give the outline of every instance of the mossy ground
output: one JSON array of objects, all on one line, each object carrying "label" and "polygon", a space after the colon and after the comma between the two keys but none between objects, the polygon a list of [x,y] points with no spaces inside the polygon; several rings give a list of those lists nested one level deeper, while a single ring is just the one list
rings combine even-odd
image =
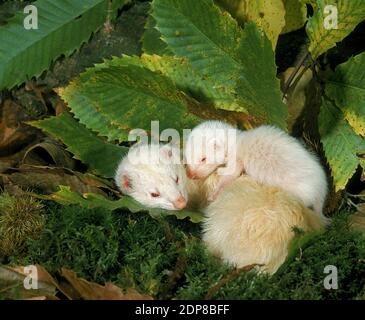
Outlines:
[{"label": "mossy ground", "polygon": [[[179,221],[173,217],[161,220],[156,220],[143,213],[136,214],[120,211],[111,212],[99,209],[89,210],[78,207],[63,207],[51,204],[46,215],[46,226],[37,240],[29,240],[25,250],[3,260],[2,262],[25,265],[39,263],[55,275],[63,266],[72,269],[80,276],[99,283],[110,281],[124,288],[132,287],[143,293],[147,293],[159,299],[204,299],[209,290],[222,279],[234,273],[234,269],[222,263],[206,251],[200,240],[200,227],[187,221]],[[210,296],[215,299],[365,299],[365,240],[362,234],[351,230],[348,224],[348,214],[343,212],[336,215],[332,226],[324,233],[298,238],[287,261],[273,278],[251,272],[243,272],[229,281],[217,291],[210,291]],[[325,277],[324,270],[325,265],[335,265],[338,270],[338,290],[325,290],[323,283]]]}]

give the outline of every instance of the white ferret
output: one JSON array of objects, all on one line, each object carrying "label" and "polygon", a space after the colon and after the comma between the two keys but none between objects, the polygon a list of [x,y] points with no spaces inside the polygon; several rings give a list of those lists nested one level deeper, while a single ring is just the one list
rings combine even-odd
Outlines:
[{"label": "white ferret", "polygon": [[224,174],[219,174],[219,181],[215,189],[210,196],[211,201],[215,198],[223,186],[244,173],[261,183],[279,187],[301,199],[307,207],[314,209],[327,224],[329,220],[322,213],[327,193],[327,180],[324,170],[316,156],[310,152],[296,139],[278,128],[271,126],[261,126],[251,130],[243,131],[234,128],[220,121],[206,121],[194,128],[188,137],[185,147],[185,155],[187,159],[187,174],[189,178],[197,179],[206,178],[219,167],[226,165],[226,167],[217,169],[231,169]]},{"label": "white ferret", "polygon": [[184,167],[180,163],[180,152],[178,148],[173,148],[168,145],[150,144],[135,144],[129,151],[119,164],[115,176],[115,182],[118,187],[123,193],[132,197],[142,204],[148,207],[161,208],[169,210],[178,210],[184,208],[187,203],[187,190],[186,188],[187,180]]},{"label": "white ferret", "polygon": [[[180,150],[171,146],[161,146],[157,144],[135,146],[129,151],[133,155],[137,155],[141,159],[150,159],[151,151],[159,154],[163,164],[152,161],[141,165],[127,157],[120,162],[115,178],[116,183],[123,193],[127,194],[148,207],[158,207],[170,209],[181,209],[186,205],[191,208],[201,208],[205,215],[205,220],[203,224],[203,240],[211,252],[237,267],[255,264],[262,265],[257,269],[273,274],[284,261],[287,255],[288,245],[294,234],[293,227],[296,226],[305,231],[318,230],[324,227],[323,221],[312,210],[305,207],[301,200],[279,188],[260,184],[247,175],[240,177],[229,184],[221,191],[214,202],[207,204],[207,197],[215,187],[218,180],[217,174],[212,174],[205,180],[193,180],[187,179],[183,165],[176,163],[172,154],[177,154]],[[178,201],[182,196],[185,201]]]}]

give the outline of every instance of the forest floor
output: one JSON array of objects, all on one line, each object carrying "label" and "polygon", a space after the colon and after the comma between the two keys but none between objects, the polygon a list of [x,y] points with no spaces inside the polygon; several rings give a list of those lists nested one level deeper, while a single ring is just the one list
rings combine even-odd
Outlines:
[{"label": "forest floor", "polygon": [[[83,279],[103,285],[109,281],[122,288],[134,289],[155,299],[365,299],[365,242],[364,233],[351,229],[348,217],[355,211],[350,201],[342,200],[341,208],[330,214],[334,222],[325,232],[303,235],[298,233],[290,248],[288,259],[274,276],[260,275],[252,271],[236,270],[210,255],[201,242],[199,225],[172,217],[153,219],[144,212],[132,214],[124,210],[109,211],[102,209],[89,210],[74,206],[65,206],[45,201],[37,221],[31,219],[32,223],[41,225],[37,234],[26,240],[22,245],[0,253],[0,264],[8,266],[24,266],[38,264],[45,268],[55,279],[61,279],[62,268],[70,269]],[[62,59],[54,64],[53,68],[37,81],[37,86],[51,89],[63,86],[85,69],[114,55],[118,56],[122,54],[141,55],[141,38],[149,4],[142,2],[126,8],[116,22],[113,31],[107,35],[101,31],[95,34],[91,41],[70,57]],[[42,108],[38,98],[21,88],[0,95],[0,102],[13,99],[25,115],[35,119],[44,117],[50,112],[48,104]],[[18,143],[6,148],[18,156],[0,154],[0,173],[5,172],[4,168],[25,155],[18,150],[31,142],[17,138]],[[326,275],[325,266],[336,266],[338,273],[338,289],[327,290],[324,285]],[[0,210],[16,214],[19,206],[8,203],[17,199],[2,195],[0,199]],[[2,286],[4,271],[0,266],[0,298],[14,298],[14,291]],[[16,1],[5,3],[8,14],[16,9]],[[0,220],[0,241],[5,244],[1,229],[4,218]],[[20,137],[29,136],[29,131],[19,132]],[[62,293],[58,293],[57,298],[66,298]],[[6,191],[6,180],[1,180]],[[0,14],[0,25],[4,18]],[[48,181],[47,188],[53,188]]]}]

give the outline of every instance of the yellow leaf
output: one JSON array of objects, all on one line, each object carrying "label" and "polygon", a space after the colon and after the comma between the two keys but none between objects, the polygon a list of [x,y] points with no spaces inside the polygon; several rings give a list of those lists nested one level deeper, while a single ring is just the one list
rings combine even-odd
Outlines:
[{"label": "yellow leaf", "polygon": [[299,0],[283,0],[283,2],[285,9],[285,25],[281,33],[288,33],[296,30],[302,28],[305,23],[307,19],[307,10],[306,5]]},{"label": "yellow leaf", "polygon": [[232,16],[242,23],[249,21],[255,22],[257,26],[261,28],[269,39],[271,41],[273,49],[275,49],[278,37],[285,25],[285,9],[282,1],[274,0],[257,0],[253,1],[247,0],[217,0],[217,3],[230,12]]},{"label": "yellow leaf", "polygon": [[[365,2],[362,0],[315,0],[315,4],[314,14],[308,21],[305,29],[310,40],[309,47],[309,51],[312,55],[313,59],[315,59],[328,50],[335,46],[337,42],[341,41],[353,31],[357,25],[365,19]],[[314,0],[309,2],[313,6]]]}]

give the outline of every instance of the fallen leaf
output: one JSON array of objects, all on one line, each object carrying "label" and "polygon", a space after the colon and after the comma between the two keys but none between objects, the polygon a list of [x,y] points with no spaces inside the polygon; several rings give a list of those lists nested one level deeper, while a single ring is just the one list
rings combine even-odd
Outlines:
[{"label": "fallen leaf", "polygon": [[40,131],[28,125],[24,124],[24,121],[32,120],[23,112],[23,109],[19,105],[14,102],[10,100],[5,100],[0,106],[0,156],[7,156],[15,153],[22,149],[25,146],[35,141],[40,134]]},{"label": "fallen leaf", "polygon": [[57,88],[53,88],[52,92],[49,96],[48,98],[50,103],[54,110],[55,115],[57,116],[62,113],[68,110],[68,106],[67,105],[60,97],[57,93],[58,89]]},{"label": "fallen leaf", "polygon": [[27,300],[60,300],[60,299],[54,296],[36,296],[38,297],[34,297],[26,299]]},{"label": "fallen leaf", "polygon": [[12,95],[15,100],[25,109],[26,113],[30,115],[34,118],[38,118],[43,116],[48,113],[48,109],[47,104],[48,102],[47,97],[50,93],[50,89],[43,85],[39,85],[32,81],[27,81],[25,86],[13,91]]},{"label": "fallen leaf", "polygon": [[49,165],[66,168],[73,169],[75,168],[75,161],[69,153],[58,143],[48,138],[46,138],[43,142],[35,144],[28,148],[24,155],[22,163],[32,165],[42,165],[44,166]]},{"label": "fallen leaf", "polygon": [[107,182],[99,178],[89,174],[85,174],[65,168],[61,168],[53,167],[28,165],[24,164],[17,168],[10,168],[4,172],[0,173],[0,178],[5,185],[10,184],[16,185],[25,190],[28,189],[34,189],[46,194],[54,193],[59,189],[59,185],[66,185],[70,186],[72,190],[81,193],[89,192],[103,195],[107,195],[103,190],[114,192],[111,188],[110,182]]},{"label": "fallen leaf", "polygon": [[62,268],[61,274],[75,289],[80,295],[83,299],[88,300],[150,300],[154,299],[150,296],[138,293],[135,289],[129,289],[125,294],[122,289],[111,283],[106,283],[105,286],[96,283],[90,282],[82,278],[79,278],[76,273],[72,271],[65,268]]},{"label": "fallen leaf", "polygon": [[57,286],[55,281],[48,273],[45,269],[38,265],[33,265],[36,269],[37,275],[37,288],[33,289],[26,289],[25,284],[26,278],[28,275],[25,271],[25,267],[15,267],[13,268],[4,266],[0,266],[0,294],[3,298],[8,299],[29,299],[43,296],[51,298],[52,297],[56,298]]},{"label": "fallen leaf", "polygon": [[350,224],[353,229],[356,230],[360,231],[365,233],[365,203],[361,203],[357,205],[358,211],[354,214],[350,216]]},{"label": "fallen leaf", "polygon": [[[55,287],[59,286],[58,285],[57,282],[48,272],[45,268],[38,264],[33,265],[37,268],[37,271],[38,281],[41,281],[49,284]],[[23,266],[17,266],[15,267],[9,267],[9,269],[10,269],[26,276],[29,274],[25,272],[25,267]]]}]

